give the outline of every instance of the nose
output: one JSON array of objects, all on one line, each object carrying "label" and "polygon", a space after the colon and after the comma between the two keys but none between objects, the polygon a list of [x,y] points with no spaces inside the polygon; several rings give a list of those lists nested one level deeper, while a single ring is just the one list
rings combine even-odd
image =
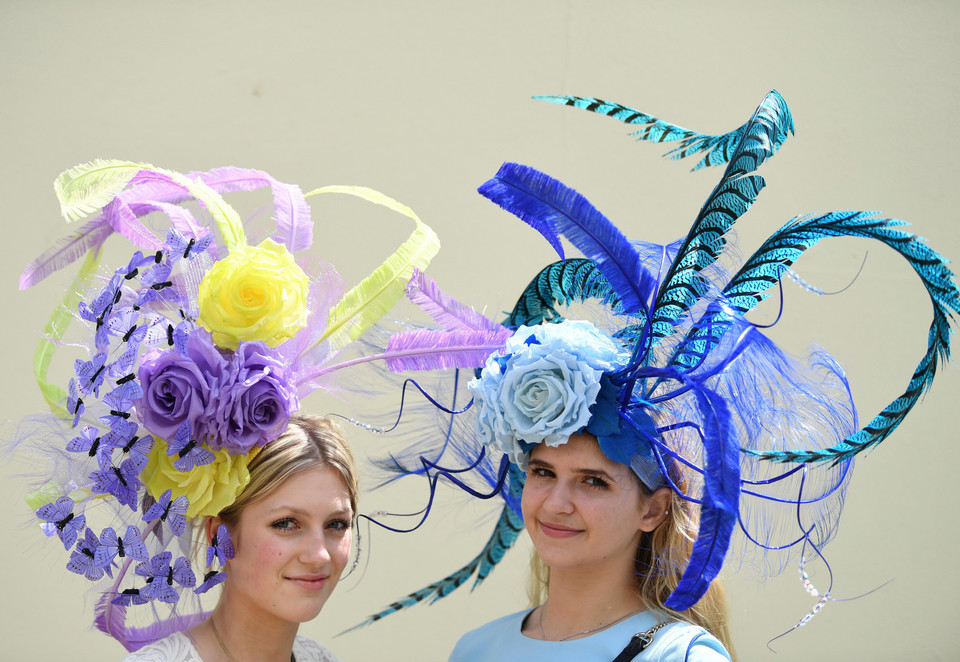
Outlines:
[{"label": "nose", "polygon": [[556,513],[569,513],[573,511],[573,503],[571,497],[570,488],[563,480],[557,480],[549,487],[543,501],[543,506],[546,511]]},{"label": "nose", "polygon": [[328,541],[323,533],[321,532],[314,535],[307,536],[304,541],[304,544],[300,552],[300,560],[305,564],[315,566],[319,566],[328,563],[331,559],[331,555],[328,548]]}]

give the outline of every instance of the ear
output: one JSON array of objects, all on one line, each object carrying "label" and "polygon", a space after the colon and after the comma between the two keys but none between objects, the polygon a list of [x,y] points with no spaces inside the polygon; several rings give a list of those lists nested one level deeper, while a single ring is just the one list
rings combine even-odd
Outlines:
[{"label": "ear", "polygon": [[640,530],[647,532],[651,532],[657,528],[664,520],[668,513],[670,504],[672,500],[672,492],[670,488],[666,487],[661,487],[648,496],[647,496],[641,510],[641,519]]},{"label": "ear", "polygon": [[204,531],[206,538],[208,547],[212,542],[213,537],[222,521],[218,516],[212,516],[206,518],[204,522]]}]

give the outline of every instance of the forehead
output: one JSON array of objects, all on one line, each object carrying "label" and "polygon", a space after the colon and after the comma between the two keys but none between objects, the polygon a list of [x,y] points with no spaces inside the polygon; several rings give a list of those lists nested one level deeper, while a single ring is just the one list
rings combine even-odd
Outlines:
[{"label": "forehead", "polygon": [[350,493],[345,481],[337,470],[329,466],[309,468],[296,473],[289,477],[276,489],[264,497],[250,504],[243,512],[254,514],[285,508],[289,508],[321,514],[341,510],[350,511]]},{"label": "forehead", "polygon": [[614,477],[626,476],[632,471],[625,465],[611,460],[604,455],[597,442],[592,436],[577,433],[569,437],[567,442],[556,447],[550,447],[543,443],[539,444],[530,452],[529,459],[545,462],[558,467],[574,469],[586,469],[605,472]]}]

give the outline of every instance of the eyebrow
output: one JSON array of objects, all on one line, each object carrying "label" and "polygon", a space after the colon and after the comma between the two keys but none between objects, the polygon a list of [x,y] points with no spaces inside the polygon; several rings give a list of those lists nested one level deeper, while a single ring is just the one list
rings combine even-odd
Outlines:
[{"label": "eyebrow", "polygon": [[[291,506],[281,504],[272,508],[268,511],[271,516],[280,511],[284,511],[303,516],[311,516],[312,513],[299,507]],[[346,508],[341,508],[327,514],[326,517],[347,516],[353,516],[352,508],[348,507]]]},{"label": "eyebrow", "polygon": [[[574,468],[571,472],[581,475],[595,476],[605,478],[613,482],[616,480],[607,472],[601,469],[587,468]],[[535,466],[548,469],[555,471],[555,467],[548,462],[542,460],[530,459],[528,463],[528,467],[533,467]]]}]

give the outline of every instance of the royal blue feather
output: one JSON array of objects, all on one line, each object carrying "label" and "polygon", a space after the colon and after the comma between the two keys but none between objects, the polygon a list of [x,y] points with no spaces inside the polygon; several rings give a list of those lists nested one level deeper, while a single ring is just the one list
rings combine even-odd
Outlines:
[{"label": "royal blue feather", "polygon": [[480,187],[479,192],[507,210],[524,220],[535,218],[567,237],[587,258],[592,259],[618,295],[624,313],[645,314],[655,293],[656,280],[645,268],[636,249],[614,225],[577,192],[558,181],[532,168],[505,162],[495,177]]},{"label": "royal blue feather", "polygon": [[718,575],[729,547],[731,536],[736,525],[740,490],[740,474],[739,451],[729,413],[723,398],[714,392],[695,384],[694,390],[703,421],[702,435],[706,459],[699,531],[688,563],[676,588],[665,602],[665,606],[681,612],[695,605],[705,593],[713,579]]}]

